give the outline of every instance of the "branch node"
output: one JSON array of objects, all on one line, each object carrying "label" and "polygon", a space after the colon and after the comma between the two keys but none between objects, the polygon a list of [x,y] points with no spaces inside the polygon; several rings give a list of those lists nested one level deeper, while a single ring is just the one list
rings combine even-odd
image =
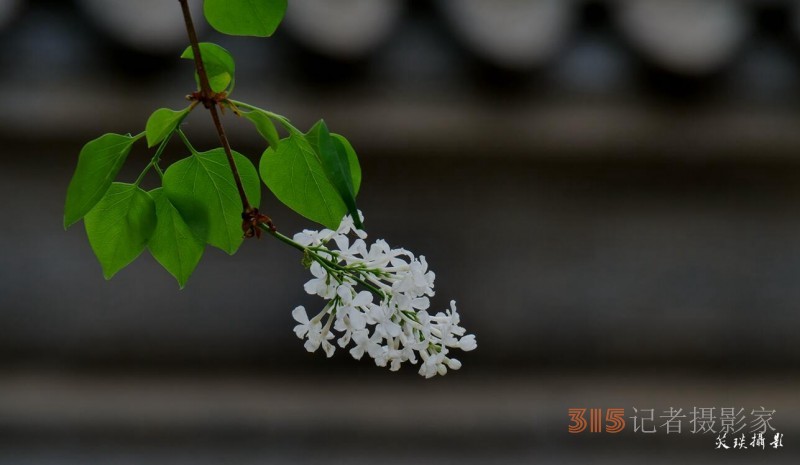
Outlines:
[{"label": "branch node", "polygon": [[242,213],[242,228],[244,233],[244,237],[249,238],[255,237],[260,239],[262,230],[260,225],[266,225],[270,232],[276,232],[277,230],[272,221],[267,215],[260,214],[257,208],[250,207]]}]

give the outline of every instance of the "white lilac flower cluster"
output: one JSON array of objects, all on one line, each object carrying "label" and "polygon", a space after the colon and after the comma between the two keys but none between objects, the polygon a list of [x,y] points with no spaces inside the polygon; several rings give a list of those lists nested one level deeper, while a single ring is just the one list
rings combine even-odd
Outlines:
[{"label": "white lilac flower cluster", "polygon": [[[477,347],[475,337],[459,325],[460,318],[456,310],[455,301],[451,301],[449,310],[432,314],[428,312],[429,298],[433,296],[435,274],[429,270],[424,256],[416,257],[406,249],[393,249],[382,239],[367,246],[365,232],[354,227],[352,217],[346,216],[336,231],[325,229],[318,231],[306,230],[294,236],[294,241],[305,248],[305,261],[314,277],[305,284],[305,290],[328,301],[322,310],[311,319],[302,305],[294,309],[292,315],[299,324],[293,329],[298,337],[306,340],[304,348],[313,353],[321,347],[329,358],[335,353],[334,338],[341,349],[351,345],[349,352],[355,359],[361,359],[365,353],[375,360],[376,365],[395,371],[406,361],[415,364],[420,361],[419,373],[427,378],[461,368],[461,362],[449,356],[452,347],[469,352]],[[327,246],[332,241],[336,248]]]}]

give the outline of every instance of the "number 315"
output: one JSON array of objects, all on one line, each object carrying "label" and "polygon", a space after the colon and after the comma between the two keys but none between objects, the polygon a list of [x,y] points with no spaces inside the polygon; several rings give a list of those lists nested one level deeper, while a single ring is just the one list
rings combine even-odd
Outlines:
[{"label": "number 315", "polygon": [[[603,431],[603,422],[602,409],[598,408],[589,409],[589,418],[588,423],[585,416],[587,408],[568,408],[568,414],[571,419],[567,432],[575,434],[584,432],[588,427],[590,432],[595,433],[599,433]],[[605,432],[610,433],[619,433],[625,428],[624,412],[624,408],[607,408],[605,418]]]}]

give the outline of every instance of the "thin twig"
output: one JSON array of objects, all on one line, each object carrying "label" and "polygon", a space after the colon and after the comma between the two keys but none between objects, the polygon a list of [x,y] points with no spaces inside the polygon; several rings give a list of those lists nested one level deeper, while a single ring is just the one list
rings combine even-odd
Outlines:
[{"label": "thin twig", "polygon": [[215,99],[216,95],[211,88],[206,70],[203,63],[197,35],[193,23],[190,10],[188,4],[188,0],[179,0],[182,10],[185,22],[187,32],[193,52],[196,70],[199,78],[201,90],[201,100],[204,106],[210,111],[219,139],[227,158],[242,204],[243,214],[251,214],[254,210],[251,206],[248,200],[237,168],[234,160],[231,148],[217,110],[217,102]]}]

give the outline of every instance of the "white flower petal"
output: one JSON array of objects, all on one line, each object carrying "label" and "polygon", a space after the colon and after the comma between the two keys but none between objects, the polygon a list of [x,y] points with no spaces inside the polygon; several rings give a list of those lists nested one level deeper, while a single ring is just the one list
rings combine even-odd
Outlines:
[{"label": "white flower petal", "polygon": [[302,306],[297,306],[291,313],[293,318],[298,322],[302,324],[309,324],[309,319],[306,312],[305,308]]},{"label": "white flower petal", "polygon": [[366,316],[362,312],[358,311],[352,311],[349,315],[350,325],[353,330],[365,329],[367,322]]},{"label": "white flower petal", "polygon": [[461,350],[466,351],[471,351],[477,348],[477,343],[474,335],[470,334],[463,337],[459,340],[458,346]]},{"label": "white flower petal", "polygon": [[327,341],[322,341],[322,347],[326,354],[328,358],[332,357],[335,351],[335,346],[331,344]]},{"label": "white flower petal", "polygon": [[360,291],[352,301],[352,305],[355,307],[362,307],[366,306],[371,303],[372,303],[373,297],[372,293],[365,291]]}]

